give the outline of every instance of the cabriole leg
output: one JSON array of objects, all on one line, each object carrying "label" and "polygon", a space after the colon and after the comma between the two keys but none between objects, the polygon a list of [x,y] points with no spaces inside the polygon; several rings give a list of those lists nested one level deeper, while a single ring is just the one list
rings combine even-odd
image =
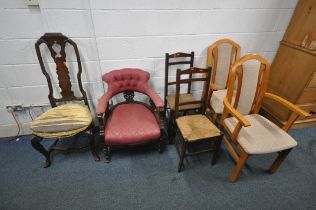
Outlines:
[{"label": "cabriole leg", "polygon": [[40,143],[41,142],[43,138],[37,136],[33,136],[35,137],[31,140],[31,143],[34,149],[41,153],[43,155],[44,155],[46,159],[43,167],[46,168],[50,166],[51,165],[50,154]]}]

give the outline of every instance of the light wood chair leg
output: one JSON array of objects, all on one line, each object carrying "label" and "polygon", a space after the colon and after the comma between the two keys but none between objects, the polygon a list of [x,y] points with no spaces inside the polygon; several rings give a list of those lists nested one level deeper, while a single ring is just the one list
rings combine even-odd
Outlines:
[{"label": "light wood chair leg", "polygon": [[285,150],[281,152],[280,152],[278,156],[274,162],[271,166],[269,170],[269,174],[270,172],[271,174],[276,172],[279,167],[285,159],[289,153],[292,149],[287,149],[289,150]]},{"label": "light wood chair leg", "polygon": [[231,174],[230,179],[232,182],[236,182],[238,177],[240,173],[242,168],[246,162],[249,156],[249,154],[243,151],[242,151],[241,155],[232,173]]}]

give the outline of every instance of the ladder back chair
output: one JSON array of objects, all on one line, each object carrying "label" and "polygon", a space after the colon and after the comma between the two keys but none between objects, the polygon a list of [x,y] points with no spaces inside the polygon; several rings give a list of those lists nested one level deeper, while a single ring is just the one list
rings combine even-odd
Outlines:
[{"label": "ladder back chair", "polygon": [[[46,78],[48,83],[49,93],[48,97],[52,108],[47,111],[34,120],[31,125],[31,129],[34,136],[31,142],[33,147],[43,155],[44,155],[46,159],[44,167],[49,167],[51,163],[50,154],[53,151],[63,151],[77,148],[56,146],[60,139],[77,135],[78,134],[86,134],[89,139],[89,144],[94,160],[99,160],[95,145],[93,131],[94,126],[92,120],[92,116],[89,109],[88,100],[81,81],[82,68],[78,49],[76,43],[67,37],[60,33],[46,33],[35,44],[36,51],[42,72]],[[70,79],[69,71],[67,65],[65,48],[68,45],[72,46],[76,56],[78,67],[77,80],[81,96],[75,96]],[[56,71],[59,83],[58,84],[61,91],[60,94],[60,98],[55,98],[54,94],[53,81],[54,81],[51,77],[51,73],[46,70],[43,59],[40,47],[42,44],[46,45],[52,58],[56,65]],[[43,138],[52,138],[56,139],[49,149],[47,150],[42,146],[41,142]],[[78,103],[74,103],[75,100]]]},{"label": "ladder back chair", "polygon": [[207,56],[207,68],[212,67],[212,73],[210,85],[209,95],[208,99],[209,103],[208,107],[213,114],[212,117],[214,123],[218,115],[222,113],[224,108],[223,101],[226,95],[227,91],[227,86],[228,76],[230,68],[240,57],[240,45],[232,40],[224,38],[226,39],[221,39],[217,41],[208,47]]},{"label": "ladder back chair", "polygon": [[[176,82],[175,109],[175,113],[176,129],[180,132],[179,140],[176,144],[176,148],[180,154],[180,159],[178,168],[178,172],[182,171],[184,157],[186,156],[198,154],[205,152],[214,151],[213,157],[212,164],[216,164],[215,163],[220,151],[220,146],[222,138],[222,134],[218,128],[205,116],[206,105],[206,101],[208,93],[208,88],[210,80],[211,69],[192,68],[185,70],[177,69]],[[188,83],[189,81],[190,83],[197,82],[203,82],[205,91],[202,91],[201,98],[199,99],[193,99],[189,101],[180,101],[180,85]],[[212,144],[212,148],[196,152],[187,153],[187,148],[192,144],[196,143],[202,140],[210,140],[211,142],[215,142],[215,144]],[[181,116],[180,115],[181,106],[186,106],[189,105],[198,105],[201,109],[200,114],[187,115]],[[182,77],[190,75],[192,76],[184,78]]]},{"label": "ladder back chair", "polygon": [[[230,179],[234,183],[236,181],[241,170],[250,155],[258,155],[278,152],[279,154],[269,170],[270,173],[274,173],[292,149],[297,143],[287,132],[296,119],[300,116],[304,118],[310,115],[301,109],[282,98],[273,94],[266,92],[270,68],[269,62],[259,55],[254,54],[250,54],[244,56],[232,66],[229,76],[227,95],[224,100],[224,111],[222,115],[220,125],[223,125],[227,133],[230,138],[224,137],[224,141],[233,157],[236,162],[236,166],[231,174]],[[290,118],[284,127],[280,128],[269,120],[258,114],[264,97],[274,100],[285,106],[293,112]],[[234,101],[233,99],[234,91],[236,91]],[[235,82],[237,82],[237,90],[235,87]]]},{"label": "ladder back chair", "polygon": [[[189,53],[177,52],[178,53],[170,54],[166,53],[165,58],[165,73],[164,106],[164,111],[163,116],[165,117],[168,113],[168,127],[169,143],[171,143],[174,136],[174,123],[173,125],[174,120],[175,100],[175,94],[169,94],[169,86],[176,86],[176,81],[169,81],[170,73],[170,67],[173,66],[174,68],[179,67],[184,67],[184,65],[189,65],[190,68],[192,68],[194,64],[194,52]],[[179,99],[182,102],[194,100],[194,98],[191,92],[191,82],[186,82],[187,88],[186,93],[180,94]],[[180,110],[181,111],[185,112],[189,110],[192,110],[200,108],[198,104],[189,104],[191,105],[182,106]],[[192,78],[192,74],[188,74],[188,78]]]}]

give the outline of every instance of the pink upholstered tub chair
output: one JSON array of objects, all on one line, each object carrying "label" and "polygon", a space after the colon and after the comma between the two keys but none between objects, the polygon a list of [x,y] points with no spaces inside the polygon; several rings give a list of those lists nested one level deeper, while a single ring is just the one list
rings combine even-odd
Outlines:
[{"label": "pink upholstered tub chair", "polygon": [[[140,69],[124,68],[126,69],[114,70],[103,75],[102,80],[108,84],[108,90],[101,98],[97,108],[97,114],[100,125],[100,136],[104,143],[104,152],[107,163],[111,160],[110,147],[131,146],[138,145],[151,142],[158,141],[159,152],[161,153],[164,148],[164,144],[161,132],[163,128],[163,124],[160,120],[160,116],[163,110],[164,103],[157,93],[150,89],[148,85],[148,81],[150,77],[149,73]],[[135,91],[149,96],[150,105],[138,101],[134,101],[134,93]],[[126,101],[118,103],[110,107],[109,101],[114,96],[122,92]]]}]

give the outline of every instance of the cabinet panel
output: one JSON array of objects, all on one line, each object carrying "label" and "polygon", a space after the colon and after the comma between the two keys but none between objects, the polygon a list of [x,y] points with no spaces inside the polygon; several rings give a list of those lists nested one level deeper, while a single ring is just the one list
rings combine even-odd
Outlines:
[{"label": "cabinet panel", "polygon": [[300,0],[298,3],[296,8],[289,25],[283,39],[284,40],[299,46],[301,46],[302,43],[307,34],[308,36],[306,42],[306,48],[308,48],[313,40],[316,41],[316,1],[314,0]]},{"label": "cabinet panel", "polygon": [[297,100],[297,104],[314,103],[316,103],[316,88],[306,88],[301,95],[298,101]]},{"label": "cabinet panel", "polygon": [[307,87],[308,88],[316,88],[316,73],[314,73],[312,78]]},{"label": "cabinet panel", "polygon": [[[301,50],[293,48],[285,44],[281,43],[275,58],[272,64],[269,78],[268,91],[282,97],[295,104],[300,97],[311,78],[315,70],[316,66],[316,56]],[[270,100],[264,100],[263,105],[269,112],[282,121],[286,121],[290,115],[290,111],[283,106],[277,103]]]},{"label": "cabinet panel", "polygon": [[303,119],[305,120],[314,119],[316,118],[316,104],[309,104],[307,105],[300,105],[299,107],[301,108],[307,112],[311,114],[311,116],[307,118]]}]

